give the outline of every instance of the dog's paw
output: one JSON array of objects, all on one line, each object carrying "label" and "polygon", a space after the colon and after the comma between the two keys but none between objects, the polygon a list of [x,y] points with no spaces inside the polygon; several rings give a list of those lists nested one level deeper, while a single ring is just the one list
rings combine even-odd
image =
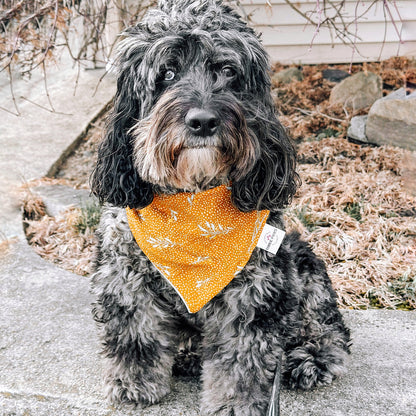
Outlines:
[{"label": "dog's paw", "polygon": [[154,385],[151,383],[147,382],[124,382],[119,379],[114,380],[107,380],[105,391],[107,399],[111,404],[121,404],[138,405],[136,404],[151,405],[157,403],[170,392],[170,386],[166,385]]},{"label": "dog's paw", "polygon": [[345,373],[344,363],[348,354],[343,350],[335,346],[318,348],[317,346],[309,345],[308,346],[298,347],[287,356],[285,378],[288,382],[290,388],[297,389],[308,390],[314,387],[319,386],[327,385],[332,383],[334,379]]},{"label": "dog's paw", "polygon": [[[201,416],[264,416],[266,412],[265,403],[262,404],[257,402],[253,402],[252,399],[244,398],[239,399],[235,397],[228,400],[222,400],[214,399],[209,403],[202,398],[201,405]],[[259,398],[258,398],[260,402],[263,401]]]},{"label": "dog's paw", "polygon": [[260,409],[255,406],[248,406],[244,407],[240,406],[233,406],[230,404],[228,404],[215,411],[207,411],[201,410],[201,416],[262,416],[266,413],[264,409]]}]

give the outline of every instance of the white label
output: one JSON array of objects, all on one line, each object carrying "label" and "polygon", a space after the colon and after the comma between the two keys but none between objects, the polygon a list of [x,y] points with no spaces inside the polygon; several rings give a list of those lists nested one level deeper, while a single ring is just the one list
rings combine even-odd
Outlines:
[{"label": "white label", "polygon": [[284,231],[272,226],[266,223],[258,241],[257,246],[258,247],[267,251],[273,254],[276,254],[282,242],[285,235]]}]

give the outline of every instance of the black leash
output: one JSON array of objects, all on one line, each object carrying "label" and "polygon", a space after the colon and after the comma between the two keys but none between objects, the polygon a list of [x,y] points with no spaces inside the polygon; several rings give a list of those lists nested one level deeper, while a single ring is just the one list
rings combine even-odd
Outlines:
[{"label": "black leash", "polygon": [[280,398],[281,382],[282,358],[282,354],[279,354],[276,367],[274,380],[272,388],[272,392],[266,416],[280,416]]}]

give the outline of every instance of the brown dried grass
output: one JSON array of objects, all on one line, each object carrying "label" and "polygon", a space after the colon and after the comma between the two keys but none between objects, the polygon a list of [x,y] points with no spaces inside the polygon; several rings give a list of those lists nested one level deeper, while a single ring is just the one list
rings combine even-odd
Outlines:
[{"label": "brown dried grass", "polygon": [[65,269],[81,275],[88,275],[91,271],[91,261],[94,251],[96,242],[92,231],[87,229],[85,233],[78,233],[76,226],[81,215],[81,210],[78,208],[71,208],[58,218],[52,217],[45,215],[38,221],[32,220],[26,220],[26,234],[29,242],[37,254],[49,261]]},{"label": "brown dried grass", "polygon": [[[393,308],[416,308],[416,293],[412,291],[416,281],[416,198],[406,190],[402,176],[403,159],[412,156],[411,152],[392,147],[361,147],[340,138],[327,138],[319,141],[301,143],[298,150],[300,159],[299,170],[303,183],[286,215],[288,228],[299,231],[304,239],[310,243],[315,251],[325,262],[342,305],[355,308],[378,306]],[[413,285],[406,294],[400,294],[399,286]]]}]

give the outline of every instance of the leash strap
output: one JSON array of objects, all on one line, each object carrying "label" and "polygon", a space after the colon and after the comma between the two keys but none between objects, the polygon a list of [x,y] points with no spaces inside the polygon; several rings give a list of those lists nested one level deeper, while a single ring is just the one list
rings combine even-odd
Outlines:
[{"label": "leash strap", "polygon": [[281,379],[282,353],[281,352],[278,356],[277,363],[274,380],[272,388],[272,392],[267,412],[266,416],[280,416],[280,401]]}]

